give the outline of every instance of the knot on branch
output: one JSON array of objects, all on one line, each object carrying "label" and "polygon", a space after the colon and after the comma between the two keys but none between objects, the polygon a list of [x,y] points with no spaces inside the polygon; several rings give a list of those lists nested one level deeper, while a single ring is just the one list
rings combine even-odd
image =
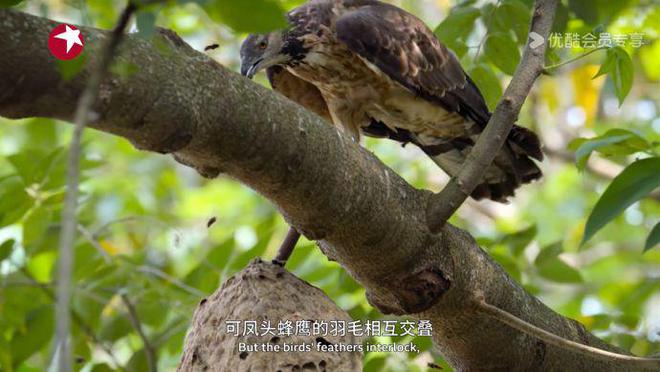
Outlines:
[{"label": "knot on branch", "polygon": [[156,147],[155,151],[162,154],[168,154],[176,152],[181,150],[187,146],[193,139],[193,135],[189,133],[177,131],[177,132],[172,133],[159,143]]},{"label": "knot on branch", "polygon": [[191,49],[191,47],[174,31],[170,29],[162,28],[156,28],[157,32],[162,35],[169,41],[171,42],[171,44],[178,48],[186,48]]},{"label": "knot on branch", "polygon": [[195,168],[199,174],[201,176],[207,179],[214,179],[218,177],[222,172],[219,168],[211,166],[202,166],[200,167],[195,167]]},{"label": "knot on branch", "polygon": [[451,283],[439,269],[433,268],[427,268],[412,275],[404,279],[398,286],[398,296],[403,310],[407,313],[418,313],[426,310],[438,302],[441,297],[449,290]]},{"label": "knot on branch", "polygon": [[367,293],[369,302],[385,314],[393,314],[398,315],[419,313],[427,310],[438,302],[451,286],[451,282],[443,272],[436,268],[426,268],[402,279],[393,286],[393,293],[397,300],[397,308],[391,306],[384,301],[380,301],[374,294]]}]

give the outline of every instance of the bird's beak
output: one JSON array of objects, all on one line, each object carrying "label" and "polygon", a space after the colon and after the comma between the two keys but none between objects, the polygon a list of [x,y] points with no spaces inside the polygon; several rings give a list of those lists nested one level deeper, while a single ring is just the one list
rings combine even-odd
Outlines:
[{"label": "bird's beak", "polygon": [[252,79],[256,73],[260,70],[261,65],[263,61],[263,58],[256,60],[253,64],[245,64],[241,66],[241,74],[245,76],[250,79]]}]

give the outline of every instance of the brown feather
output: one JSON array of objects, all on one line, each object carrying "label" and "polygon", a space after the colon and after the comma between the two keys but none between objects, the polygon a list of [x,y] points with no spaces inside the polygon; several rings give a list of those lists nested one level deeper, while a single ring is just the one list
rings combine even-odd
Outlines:
[{"label": "brown feather", "polygon": [[[464,71],[455,55],[440,42],[426,25],[416,17],[395,6],[375,0],[314,0],[291,12],[289,16],[293,28],[288,36],[308,50],[304,58],[286,67],[291,74],[314,85],[326,103],[329,115],[336,126],[347,128],[352,134],[360,130],[367,135],[386,137],[404,143],[412,142],[418,146],[452,177],[458,173],[482,130],[487,124],[491,116],[484,99],[476,85]],[[484,172],[484,180],[471,195],[477,199],[486,197],[499,201],[506,201],[520,185],[541,177],[541,171],[529,157],[541,160],[543,156],[538,138],[532,131],[515,125],[506,144],[489,167]]]},{"label": "brown feather", "polygon": [[320,116],[332,123],[332,120],[326,102],[318,88],[312,84],[297,77],[278,65],[267,69],[267,76],[272,88],[288,98]]}]

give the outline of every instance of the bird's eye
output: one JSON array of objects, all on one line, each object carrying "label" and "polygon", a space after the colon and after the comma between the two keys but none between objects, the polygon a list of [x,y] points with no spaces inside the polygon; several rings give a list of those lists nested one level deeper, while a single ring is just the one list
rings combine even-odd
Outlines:
[{"label": "bird's eye", "polygon": [[268,45],[266,41],[263,41],[258,44],[258,48],[262,50],[265,50],[267,46]]}]

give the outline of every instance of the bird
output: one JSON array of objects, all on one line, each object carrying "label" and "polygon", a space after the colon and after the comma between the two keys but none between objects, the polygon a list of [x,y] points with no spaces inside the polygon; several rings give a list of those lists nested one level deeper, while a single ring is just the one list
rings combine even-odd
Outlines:
[{"label": "bird", "polygon": [[[251,79],[264,69],[273,89],[317,114],[358,142],[363,135],[390,139],[405,144],[411,143],[417,146],[451,177],[457,175],[491,116],[484,98],[476,84],[464,70],[455,54],[440,41],[422,20],[395,5],[376,0],[312,0],[288,12],[288,28],[264,34],[250,34],[240,48],[241,73]],[[540,140],[534,132],[518,125],[514,125],[505,143],[490,166],[484,170],[482,179],[471,194],[472,198],[507,202],[518,187],[542,177],[542,172],[534,160],[543,161],[543,156]]]}]

